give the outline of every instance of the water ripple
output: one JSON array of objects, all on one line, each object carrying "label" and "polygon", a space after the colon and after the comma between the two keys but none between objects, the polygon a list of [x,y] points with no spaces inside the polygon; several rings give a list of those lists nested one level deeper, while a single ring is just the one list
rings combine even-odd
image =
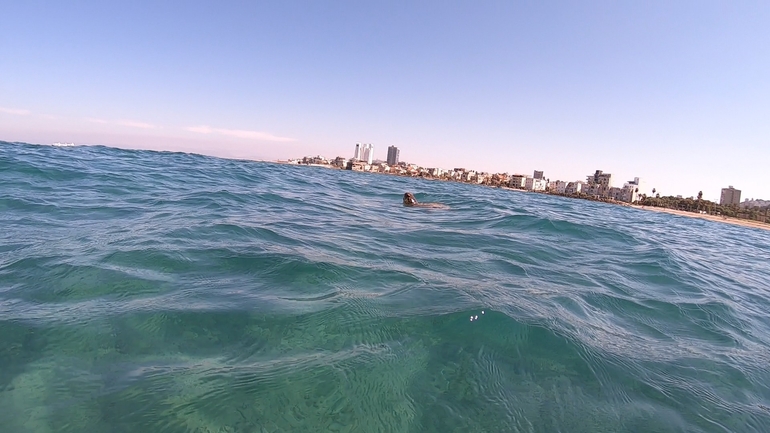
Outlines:
[{"label": "water ripple", "polygon": [[[757,432],[770,430],[770,232],[604,204],[454,183],[216,158],[181,153],[122,150],[97,146],[64,148],[0,142],[0,355],[0,424],[6,432],[61,431],[276,431]],[[400,205],[403,191],[415,192],[419,200],[445,202],[447,210],[407,209]]]}]

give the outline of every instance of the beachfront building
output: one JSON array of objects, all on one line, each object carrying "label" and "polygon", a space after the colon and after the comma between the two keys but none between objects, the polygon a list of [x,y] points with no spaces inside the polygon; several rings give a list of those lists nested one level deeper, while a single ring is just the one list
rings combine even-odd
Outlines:
[{"label": "beachfront building", "polygon": [[581,181],[577,181],[575,182],[570,182],[566,185],[564,193],[565,194],[569,195],[578,194],[584,193],[584,189],[585,183]]},{"label": "beachfront building", "polygon": [[546,180],[541,178],[527,177],[525,180],[525,189],[529,191],[545,191],[547,184]]},{"label": "beachfront building", "polygon": [[492,175],[491,179],[491,183],[494,185],[508,185],[510,180],[510,176],[506,173],[496,173]]},{"label": "beachfront building", "polygon": [[593,175],[588,175],[586,185],[583,192],[591,196],[608,197],[610,190],[612,187],[612,175],[609,173],[605,173],[601,170],[596,170]]},{"label": "beachfront building", "polygon": [[387,159],[387,164],[391,166],[397,165],[399,161],[399,157],[400,153],[399,149],[395,146],[389,146],[388,148]]},{"label": "beachfront building", "polygon": [[526,180],[529,176],[519,174],[515,174],[510,176],[509,186],[512,188],[520,189],[524,189],[526,185]]},{"label": "beachfront building", "polygon": [[631,184],[627,184],[622,188],[619,200],[628,203],[635,203],[638,199],[638,189],[636,185]]},{"label": "beachfront building", "polygon": [[544,179],[544,172],[542,171],[535,170],[533,174],[533,178],[536,179]]},{"label": "beachfront building", "polygon": [[339,156],[337,157],[336,157],[332,164],[334,166],[340,168],[346,168],[348,161],[349,160],[343,157]]},{"label": "beachfront building", "polygon": [[302,164],[311,165],[329,165],[332,163],[331,162],[322,156],[318,155],[320,156],[308,157],[303,157],[302,162]]},{"label": "beachfront building", "polygon": [[371,166],[366,163],[365,161],[349,160],[346,167],[347,170],[358,171],[369,171]]},{"label": "beachfront building", "polygon": [[565,194],[568,183],[568,182],[557,180],[558,181],[553,181],[549,183],[549,191],[552,193],[561,194]]},{"label": "beachfront building", "polygon": [[721,190],[720,205],[739,205],[740,203],[741,190],[735,189],[731,184],[728,188],[724,188]]},{"label": "beachfront building", "polygon": [[622,192],[622,188],[618,187],[610,187],[608,191],[607,192],[606,197],[616,201],[620,201],[621,200]]},{"label": "beachfront building", "polygon": [[434,177],[441,177],[444,172],[444,170],[440,168],[428,168],[427,170],[430,175]]},{"label": "beachfront building", "polygon": [[639,196],[642,192],[642,182],[639,177],[635,177],[633,181],[629,181],[625,183],[622,189],[619,199],[621,201],[629,203],[633,203],[637,201]]}]

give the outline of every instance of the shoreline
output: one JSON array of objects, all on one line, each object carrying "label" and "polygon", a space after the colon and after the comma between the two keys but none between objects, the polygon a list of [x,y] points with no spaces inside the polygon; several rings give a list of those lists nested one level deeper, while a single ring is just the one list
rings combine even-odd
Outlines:
[{"label": "shoreline", "polygon": [[[651,206],[645,206],[621,202],[614,202],[594,200],[589,200],[620,206],[652,211],[693,218],[697,218],[751,228],[757,228],[766,230],[770,230],[770,224],[752,220],[738,218],[697,213],[667,208]],[[435,181],[456,182],[465,184],[495,188],[518,192],[530,192],[538,194],[554,195],[567,198],[582,200],[586,200],[585,198],[577,197],[572,197],[559,194],[553,194],[542,191],[528,191],[501,185],[496,186],[438,178],[432,177],[414,176],[392,173],[360,171],[362,173],[386,175],[401,177],[417,178],[425,180]],[[345,171],[344,168],[323,164],[297,164],[286,161],[265,161],[279,164],[328,168]]]},{"label": "shoreline", "polygon": [[627,206],[637,209],[664,213],[693,218],[698,218],[716,222],[724,223],[746,227],[753,228],[757,228],[766,230],[770,230],[770,224],[764,223],[757,221],[724,216],[720,216],[705,214],[701,214],[685,211],[659,207],[635,205],[632,204]]}]

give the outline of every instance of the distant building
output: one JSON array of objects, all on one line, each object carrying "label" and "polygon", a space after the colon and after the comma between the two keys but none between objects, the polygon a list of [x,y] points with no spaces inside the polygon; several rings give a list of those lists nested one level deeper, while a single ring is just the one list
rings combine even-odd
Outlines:
[{"label": "distant building", "polygon": [[509,187],[519,189],[524,189],[526,185],[526,180],[529,176],[519,174],[515,174],[510,177],[509,183]]},{"label": "distant building", "polygon": [[543,179],[544,172],[543,171],[539,171],[535,170],[533,176],[534,179]]},{"label": "distant building", "polygon": [[371,166],[369,165],[364,161],[356,161],[351,159],[347,163],[346,168],[347,170],[358,171],[369,171],[369,170]]},{"label": "distant building", "polygon": [[585,183],[581,181],[576,181],[578,182],[569,182],[566,186],[565,191],[564,193],[569,195],[573,194],[577,194],[584,193],[584,189]]},{"label": "distant building", "polygon": [[547,184],[546,180],[541,178],[527,177],[525,181],[525,189],[529,191],[545,191]]},{"label": "distant building", "polygon": [[620,197],[618,199],[625,202],[632,203],[637,201],[639,194],[641,194],[642,183],[639,177],[635,177],[633,181],[629,181],[625,183],[621,191]]},{"label": "distant building", "polygon": [[721,190],[720,205],[739,205],[740,203],[741,190],[735,189],[732,185],[727,188],[724,188]]},{"label": "distant building", "polygon": [[388,149],[387,160],[387,164],[391,166],[396,165],[398,164],[399,160],[400,151],[399,150],[396,146],[389,146]]},{"label": "distant building", "polygon": [[358,161],[361,160],[361,147],[362,147],[360,143],[356,143],[355,148],[355,150],[353,158],[354,161]]},{"label": "distant building", "polygon": [[362,149],[361,160],[366,162],[371,165],[373,161],[374,149],[374,148],[372,144],[365,144]]},{"label": "distant building", "polygon": [[552,193],[561,194],[565,194],[566,192],[567,187],[568,183],[564,181],[556,180],[558,181],[554,181],[549,184],[549,188]]},{"label": "distant building", "polygon": [[427,170],[430,175],[436,177],[440,177],[444,172],[445,171],[440,168],[428,168]]},{"label": "distant building", "polygon": [[608,191],[607,192],[606,196],[612,200],[621,201],[622,193],[622,188],[616,187],[610,187]]},{"label": "distant building", "polygon": [[587,176],[587,187],[583,189],[586,194],[594,196],[601,196],[605,197],[609,196],[610,189],[612,188],[612,175],[609,173],[605,173],[601,170],[596,170],[594,174]]},{"label": "distant building", "polygon": [[370,166],[373,162],[373,154],[374,148],[372,144],[368,144],[356,143],[353,161],[366,161]]},{"label": "distant building", "polygon": [[346,158],[339,156],[333,161],[332,165],[336,167],[342,168],[346,168],[348,161]]}]

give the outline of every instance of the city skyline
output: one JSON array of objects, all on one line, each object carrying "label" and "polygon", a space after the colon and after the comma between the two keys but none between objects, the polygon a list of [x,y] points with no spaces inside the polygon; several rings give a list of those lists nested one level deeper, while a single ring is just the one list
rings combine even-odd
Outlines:
[{"label": "city skyline", "polygon": [[[400,147],[404,159],[426,166],[466,166],[489,172],[529,172],[535,168],[563,179],[576,179],[600,167],[625,180],[640,176],[664,194],[690,196],[702,190],[706,199],[718,200],[725,185],[738,185],[744,197],[769,198],[770,187],[763,177],[770,157],[770,81],[770,58],[763,56],[770,3],[655,2],[642,4],[512,3],[449,4],[436,2],[409,4],[344,2],[335,4],[249,4],[217,6],[195,0],[181,7],[150,2],[110,4],[87,1],[73,5],[12,2],[3,9],[7,20],[0,48],[0,140],[35,143],[70,142],[131,148],[195,152],[222,157],[273,160],[309,154],[350,155],[349,143],[361,140]],[[350,22],[369,22],[364,33]],[[66,32],[59,31],[62,20],[71,24]]]},{"label": "city skyline", "polygon": [[[533,170],[531,176],[520,172],[510,172],[506,171],[492,172],[481,170],[476,170],[471,167],[463,167],[462,170],[469,170],[490,175],[505,174],[513,177],[520,178],[520,188],[529,190],[540,191],[545,190],[546,184],[562,183],[562,189],[566,189],[567,184],[575,184],[580,183],[600,185],[601,189],[593,192],[599,195],[613,187],[619,189],[618,193],[622,193],[625,201],[634,201],[634,197],[642,194],[652,196],[656,194],[660,195],[660,189],[651,185],[648,181],[636,176],[626,181],[617,181],[621,177],[615,176],[613,182],[613,174],[600,169],[595,170],[592,175],[582,176],[587,180],[556,177],[552,180],[547,176],[543,170]],[[388,153],[385,160],[372,158],[373,150],[373,144],[356,143],[353,157],[349,159],[343,156],[336,156],[336,161],[364,162],[370,165],[384,163],[390,166],[394,166],[401,163],[429,169],[435,169],[443,172],[460,169],[456,167],[449,168],[433,165],[424,166],[411,162],[399,161],[400,149],[392,144],[388,148]],[[739,204],[742,192],[731,185],[729,187],[720,189],[719,200],[710,200],[722,204]],[[680,197],[701,197],[709,200],[708,195],[701,190],[690,195],[664,192],[662,196]],[[314,157],[304,156],[304,160],[326,158],[319,154]],[[299,162],[297,158],[284,160]],[[572,192],[580,192],[580,185]],[[747,202],[758,198],[745,198]]]}]

